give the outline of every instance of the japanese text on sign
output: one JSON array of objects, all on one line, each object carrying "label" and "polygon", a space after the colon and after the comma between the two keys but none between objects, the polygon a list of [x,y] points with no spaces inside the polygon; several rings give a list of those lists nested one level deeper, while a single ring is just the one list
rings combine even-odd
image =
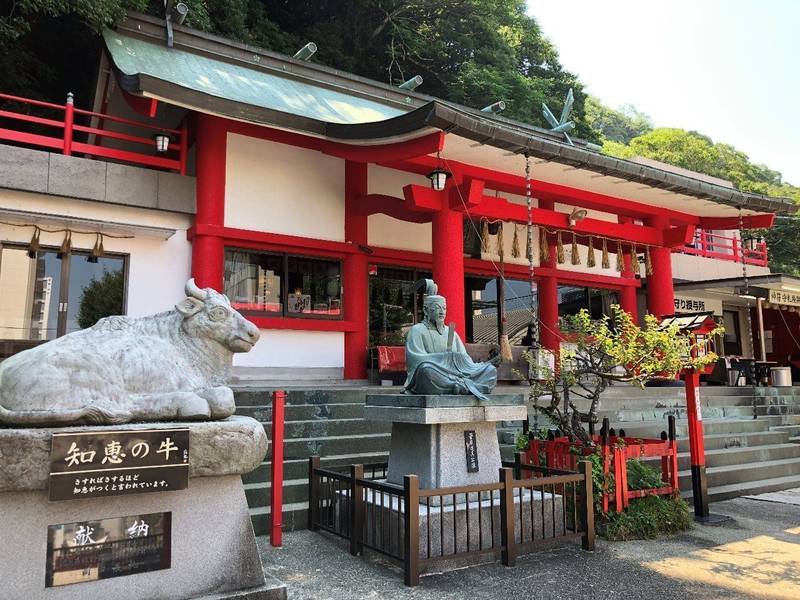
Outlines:
[{"label": "japanese text on sign", "polygon": [[186,489],[188,482],[189,446],[189,430],[185,428],[175,429],[156,429],[54,434],[51,452],[50,499],[55,500]]},{"label": "japanese text on sign", "polygon": [[769,303],[800,306],[800,293],[788,292],[786,291],[770,289],[769,292]]}]

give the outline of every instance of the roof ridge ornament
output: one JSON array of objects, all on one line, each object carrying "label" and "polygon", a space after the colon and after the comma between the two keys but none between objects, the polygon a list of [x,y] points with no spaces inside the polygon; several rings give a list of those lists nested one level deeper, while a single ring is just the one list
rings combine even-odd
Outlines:
[{"label": "roof ridge ornament", "polygon": [[558,133],[562,133],[569,144],[575,146],[567,132],[575,128],[575,122],[568,120],[571,112],[574,101],[573,89],[570,87],[567,93],[562,111],[559,119],[556,119],[554,115],[544,102],[542,104],[542,113],[544,117],[551,126],[551,132]]}]

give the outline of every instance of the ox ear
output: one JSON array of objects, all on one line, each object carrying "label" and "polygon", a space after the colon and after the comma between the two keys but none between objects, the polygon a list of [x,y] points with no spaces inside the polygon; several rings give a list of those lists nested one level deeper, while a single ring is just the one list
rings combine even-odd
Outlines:
[{"label": "ox ear", "polygon": [[204,302],[192,297],[187,297],[175,306],[176,310],[185,318],[192,316],[204,308]]}]

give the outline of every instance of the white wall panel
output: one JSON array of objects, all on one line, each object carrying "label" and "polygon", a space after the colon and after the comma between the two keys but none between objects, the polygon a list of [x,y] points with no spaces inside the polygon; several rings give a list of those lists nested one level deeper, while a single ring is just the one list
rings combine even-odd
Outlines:
[{"label": "white wall panel", "polygon": [[225,226],[230,227],[336,241],[344,241],[344,161],[318,152],[236,134],[228,134],[227,151]]},{"label": "white wall panel", "polygon": [[324,332],[262,329],[260,340],[250,352],[234,355],[234,365],[249,367],[342,367],[344,363],[344,334],[340,332]]}]

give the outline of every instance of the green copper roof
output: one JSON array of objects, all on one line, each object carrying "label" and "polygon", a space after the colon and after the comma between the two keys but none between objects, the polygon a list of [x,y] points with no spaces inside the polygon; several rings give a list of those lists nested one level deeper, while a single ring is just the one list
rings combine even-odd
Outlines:
[{"label": "green copper roof", "polygon": [[165,44],[155,44],[107,29],[103,35],[114,65],[126,76],[147,76],[184,87],[205,94],[275,111],[283,112],[329,123],[351,124],[381,121],[403,114],[402,110],[376,101],[299,81],[285,76],[274,75],[256,67],[248,68],[196,54],[168,48]]}]

